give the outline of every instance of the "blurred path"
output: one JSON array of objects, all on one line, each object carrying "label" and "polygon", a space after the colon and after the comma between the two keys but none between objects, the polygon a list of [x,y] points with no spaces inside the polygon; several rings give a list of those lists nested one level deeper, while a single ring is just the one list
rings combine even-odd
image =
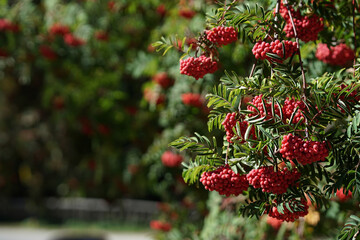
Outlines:
[{"label": "blurred path", "polygon": [[[0,240],[54,240],[64,235],[69,236],[68,231],[64,230],[59,230],[37,229],[28,228],[14,227],[0,227]],[[104,240],[151,240],[150,234],[144,233],[122,233],[110,232],[103,235],[105,236]],[[78,233],[80,231],[75,231]]]}]

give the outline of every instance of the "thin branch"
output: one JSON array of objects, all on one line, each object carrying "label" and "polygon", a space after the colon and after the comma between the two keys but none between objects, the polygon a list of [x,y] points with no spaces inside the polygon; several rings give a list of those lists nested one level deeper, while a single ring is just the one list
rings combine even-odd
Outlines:
[{"label": "thin branch", "polygon": [[[275,16],[274,20],[275,24],[275,27],[278,27],[277,24],[279,12],[280,8],[281,0],[277,0],[276,8],[275,12]],[[275,32],[274,36],[275,40],[278,38],[278,34]]]},{"label": "thin branch", "polygon": [[251,72],[249,76],[249,78],[253,77],[254,72],[257,64],[257,59],[255,59],[255,63],[253,64]]},{"label": "thin branch", "polygon": [[302,75],[302,79],[303,83],[302,85],[303,93],[303,100],[306,100],[306,92],[307,86],[304,69],[302,60],[301,56],[300,47],[299,39],[297,34],[296,27],[294,23],[293,17],[292,16],[291,11],[288,5],[288,1],[286,0],[284,0],[284,2],[288,11],[289,16],[291,21],[294,33],[297,45],[299,58]]},{"label": "thin branch", "polygon": [[236,4],[234,3],[238,1],[237,0],[233,0],[231,4],[226,8],[226,0],[224,2],[224,11],[222,17],[217,21],[218,25],[222,20],[224,20],[226,12],[231,8],[233,4]]}]

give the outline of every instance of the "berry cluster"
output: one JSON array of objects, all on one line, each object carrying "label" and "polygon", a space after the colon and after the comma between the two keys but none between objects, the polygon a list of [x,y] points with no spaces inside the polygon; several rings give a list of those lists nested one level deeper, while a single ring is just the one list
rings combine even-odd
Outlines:
[{"label": "berry cluster", "polygon": [[289,186],[294,186],[301,175],[296,169],[289,171],[286,167],[281,171],[275,172],[273,166],[265,166],[258,169],[254,169],[249,172],[246,177],[250,184],[255,188],[261,188],[263,192],[278,194],[282,194],[286,192]]},{"label": "berry cluster", "polygon": [[57,57],[57,55],[55,51],[49,46],[45,45],[41,45],[39,48],[39,50],[42,56],[45,58],[49,60],[55,60]]},{"label": "berry cluster", "polygon": [[311,141],[305,141],[298,137],[291,134],[284,136],[281,147],[280,152],[285,159],[291,160],[296,159],[300,164],[304,165],[319,161],[323,161],[328,155],[328,150],[325,142]]},{"label": "berry cluster", "polygon": [[196,14],[196,12],[191,9],[187,8],[184,7],[184,8],[179,9],[179,14],[180,16],[185,18],[188,19],[192,19]]},{"label": "berry cluster", "polygon": [[166,232],[170,231],[172,227],[173,226],[169,223],[158,220],[152,220],[150,223],[150,225],[151,229],[156,230],[158,230]]},{"label": "berry cluster", "polygon": [[210,42],[218,44],[218,46],[226,45],[231,43],[237,40],[237,31],[232,27],[227,27],[219,26],[209,30],[205,31],[206,35],[206,37]]},{"label": "berry cluster", "polygon": [[297,123],[302,119],[304,118],[302,112],[306,110],[306,106],[305,106],[304,102],[297,100],[296,101],[293,97],[292,99],[286,98],[286,99],[284,102],[283,108],[282,108],[284,119],[290,119],[296,108],[298,108],[297,112],[296,112],[292,121],[292,123],[296,124]]},{"label": "berry cluster", "polygon": [[75,36],[71,33],[69,33],[64,36],[64,42],[68,45],[73,47],[77,47],[85,44],[85,41]]},{"label": "berry cluster", "polygon": [[[280,61],[271,58],[265,54],[270,53],[275,54],[284,59],[286,59],[293,55],[297,50],[297,44],[298,43],[287,40],[283,41],[276,40],[270,43],[262,41],[257,42],[254,46],[252,50],[253,53],[256,59],[266,60],[264,59],[266,59],[270,61]],[[284,44],[285,49],[285,53],[284,55],[283,49],[283,45]]]},{"label": "berry cluster", "polygon": [[[245,142],[245,134],[248,126],[248,122],[246,121],[238,121],[237,118],[237,113],[235,112],[231,113],[228,113],[222,123],[225,129],[227,137],[226,137],[228,142],[230,143],[234,143],[231,140],[235,134],[233,130],[234,127],[236,127],[236,123],[239,122],[241,137],[242,141],[240,142],[243,143]],[[255,130],[254,126],[250,131],[250,136],[252,136],[252,139],[256,139]]]},{"label": "berry cluster", "polygon": [[[263,95],[261,94],[262,95],[255,96],[250,103],[256,107],[250,106],[252,105],[247,106],[247,110],[254,112],[248,115],[251,117],[255,116],[259,114],[261,118],[266,116],[266,120],[273,118],[272,109],[272,103],[270,103],[265,99],[263,99]],[[276,116],[280,114],[279,106],[276,104],[274,108]],[[264,100],[266,110],[265,112],[263,101]],[[258,112],[257,110],[258,108]]]},{"label": "berry cluster", "polygon": [[187,105],[199,108],[203,106],[204,102],[204,100],[201,94],[193,93],[185,93],[181,95],[182,101],[185,105]]},{"label": "berry cluster", "polygon": [[344,193],[344,189],[342,187],[340,190],[339,188],[336,192],[336,195],[339,199],[340,202],[344,202],[352,198],[352,192],[350,191],[349,190],[347,194]]},{"label": "berry cluster", "polygon": [[346,66],[351,63],[355,56],[353,50],[345,44],[343,43],[340,44],[335,46],[331,46],[329,50],[328,45],[320,43],[322,44],[318,44],[317,50],[316,52],[316,56],[319,60],[323,62],[331,65]]},{"label": "berry cluster", "polygon": [[3,31],[9,31],[15,33],[15,32],[19,32],[20,28],[19,25],[16,24],[6,19],[2,18],[1,20],[0,18],[0,32]]},{"label": "berry cluster", "polygon": [[284,203],[283,207],[284,213],[282,214],[278,211],[277,207],[273,206],[270,210],[268,214],[269,216],[277,219],[282,221],[293,222],[299,218],[299,217],[303,217],[307,215],[309,206],[308,208],[307,202],[303,197],[300,201],[295,199],[289,201],[288,204],[290,207],[292,211],[289,210],[285,205]]},{"label": "berry cluster", "polygon": [[230,168],[228,164],[219,168],[213,171],[207,172],[203,172],[200,179],[201,182],[207,190],[212,191],[217,191],[220,195],[224,195],[228,196],[232,195],[232,194],[236,196],[240,194],[248,188],[249,184],[246,178],[246,175],[241,175],[234,173]]},{"label": "berry cluster", "polygon": [[163,88],[165,89],[173,85],[174,84],[174,80],[168,76],[169,75],[165,72],[161,72],[156,74],[152,77],[153,82],[157,83],[159,85]]},{"label": "berry cluster", "polygon": [[56,23],[52,25],[49,30],[50,34],[55,35],[65,36],[66,34],[70,33],[70,28],[68,26],[59,24],[60,23]]},{"label": "berry cluster", "polygon": [[109,36],[108,33],[102,30],[99,30],[95,32],[95,37],[97,40],[107,42],[109,40]]},{"label": "berry cluster", "polygon": [[[314,14],[311,16],[301,16],[300,11],[294,11],[290,6],[290,10],[293,18],[294,23],[299,39],[305,42],[313,41],[317,40],[319,32],[323,30],[324,26],[323,19]],[[295,35],[293,30],[293,26],[290,19],[287,8],[282,4],[280,8],[280,13],[286,22],[284,29],[286,33],[288,38],[292,38],[296,36]]]},{"label": "berry cluster", "polygon": [[[349,88],[349,89],[344,92],[344,93],[339,96],[339,100],[340,99],[344,101],[346,98],[346,101],[354,103],[360,101],[360,97],[357,90],[353,90],[353,88]],[[348,85],[342,84],[340,86],[340,92],[347,87],[348,87]],[[349,91],[352,91],[347,97],[346,96]]]},{"label": "berry cluster", "polygon": [[209,73],[214,73],[218,68],[218,62],[214,61],[209,57],[203,55],[197,58],[191,57],[180,61],[180,73],[186,75],[194,77],[197,80],[205,75]]},{"label": "berry cluster", "polygon": [[161,159],[161,160],[164,166],[169,167],[177,167],[181,165],[183,159],[181,155],[175,154],[173,152],[169,151],[166,151],[162,154]]}]

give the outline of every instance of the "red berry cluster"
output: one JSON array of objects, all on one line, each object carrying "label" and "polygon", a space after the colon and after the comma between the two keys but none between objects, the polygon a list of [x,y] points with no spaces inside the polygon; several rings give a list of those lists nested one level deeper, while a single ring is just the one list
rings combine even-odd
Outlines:
[{"label": "red berry cluster", "polygon": [[164,166],[169,167],[177,167],[181,165],[183,159],[181,155],[176,154],[170,151],[166,151],[162,154],[161,159],[161,160]]},{"label": "red berry cluster", "polygon": [[73,47],[77,47],[85,44],[85,41],[75,36],[71,33],[69,33],[64,36],[64,42],[68,45]]},{"label": "red berry cluster", "polygon": [[325,142],[311,141],[305,141],[298,137],[291,134],[284,136],[281,147],[280,152],[285,159],[291,160],[296,159],[300,164],[304,165],[319,161],[323,161],[328,155],[328,150]]},{"label": "red berry cluster", "polygon": [[234,173],[230,168],[228,164],[219,168],[213,171],[207,172],[203,172],[200,179],[201,182],[207,190],[212,191],[217,191],[220,195],[224,195],[228,196],[232,195],[232,194],[236,196],[240,194],[248,188],[249,184],[246,178],[246,175],[241,175]]},{"label": "red berry cluster", "polygon": [[109,40],[109,36],[108,33],[102,30],[99,30],[95,32],[95,37],[97,40],[107,42]]},{"label": "red berry cluster", "polygon": [[[308,208],[307,202],[303,197],[300,201],[295,199],[289,201],[288,203],[292,211],[289,210],[285,205],[286,204],[283,205],[284,213],[282,214],[278,211],[277,207],[273,206],[270,210],[268,214],[269,216],[277,219],[282,221],[293,222],[299,218],[299,217],[303,217],[307,215],[309,206]],[[302,208],[304,210],[297,211],[296,209],[298,208]]]},{"label": "red berry cluster", "polygon": [[209,73],[214,73],[218,68],[218,62],[214,61],[209,57],[203,55],[201,56],[196,58],[192,57],[180,61],[180,73],[186,75],[194,77],[197,80],[205,75]]},{"label": "red berry cluster", "polygon": [[[298,43],[287,40],[283,41],[276,40],[270,43],[262,41],[257,42],[254,46],[252,50],[253,53],[256,59],[266,60],[264,59],[266,59],[270,61],[279,61],[274,59],[273,59],[265,54],[270,53],[275,54],[284,59],[286,59],[290,57],[293,53],[297,52],[297,44]],[[285,47],[285,54],[284,56],[283,47],[283,43]]]},{"label": "red berry cluster", "polygon": [[350,191],[346,194],[345,195],[344,190],[342,187],[340,190],[339,188],[336,192],[336,196],[338,197],[340,202],[344,202],[352,198],[352,192]]},{"label": "red berry cluster", "polygon": [[[345,100],[345,97],[348,102],[356,102],[360,101],[360,96],[358,96],[358,92],[357,90],[353,90],[347,97],[346,96],[347,93],[353,89],[351,88],[350,88],[344,92],[344,93],[339,96],[339,99],[344,100]],[[340,92],[345,88],[349,86],[348,85],[342,84],[340,86],[341,89]]]},{"label": "red berry cluster", "polygon": [[204,102],[204,100],[201,94],[193,93],[185,93],[181,95],[182,101],[185,105],[187,105],[199,108],[203,106]]},{"label": "red berry cluster", "polygon": [[343,43],[340,44],[335,46],[330,46],[330,50],[326,44],[319,43],[317,49],[316,54],[315,54],[318,59],[323,62],[331,65],[346,66],[351,63],[355,56],[353,50],[345,44]]},{"label": "red berry cluster", "polygon": [[[251,117],[255,116],[259,114],[260,114],[260,117],[264,117],[267,116],[266,119],[267,120],[273,118],[272,109],[272,103],[269,103],[265,98],[264,101],[266,109],[266,112],[265,112],[262,99],[263,99],[263,95],[261,94],[262,95],[255,96],[250,103],[255,106],[257,107],[255,108],[252,106],[251,105],[247,106],[247,110],[254,112],[248,115]],[[279,107],[276,103],[275,108],[275,114],[277,115],[281,114],[280,113]],[[259,111],[259,112],[255,109],[257,108]]]},{"label": "red berry cluster", "polygon": [[0,18],[0,32],[3,31],[9,31],[15,33],[15,32],[19,32],[20,28],[19,25],[16,24],[6,19],[2,18],[1,20]]},{"label": "red berry cluster", "polygon": [[209,30],[205,31],[206,35],[206,38],[211,42],[218,44],[218,46],[227,45],[237,40],[237,32],[233,27],[229,27],[219,26]]},{"label": "red berry cluster", "polygon": [[301,175],[295,168],[290,172],[286,167],[281,171],[275,172],[273,166],[265,166],[258,169],[254,169],[249,172],[246,177],[250,184],[255,188],[261,188],[263,192],[278,194],[282,194],[286,192],[289,186],[294,186]]},{"label": "red berry cluster", "polygon": [[68,26],[57,23],[56,23],[52,25],[49,30],[50,34],[55,35],[59,35],[64,36],[69,33],[70,33],[70,28]]},{"label": "red berry cluster", "polygon": [[[314,14],[311,16],[301,16],[300,12],[298,11],[294,11],[291,7],[291,12],[296,30],[299,38],[300,39],[305,42],[313,41],[317,40],[318,36],[318,33],[323,30],[324,26],[323,21],[323,19]],[[288,38],[292,38],[295,37],[292,24],[287,9],[284,5],[281,5],[280,9],[280,13],[286,21],[286,26],[285,24],[284,30],[286,33]]]},{"label": "red berry cluster", "polygon": [[153,82],[157,83],[159,85],[163,88],[165,89],[173,85],[174,84],[174,80],[168,76],[169,75],[165,72],[160,72],[156,74],[152,77]]},{"label": "red berry cluster", "polygon": [[[239,122],[241,136],[242,138],[241,144],[245,142],[245,134],[248,126],[248,122],[246,121],[238,121],[237,118],[237,113],[235,112],[232,113],[228,113],[222,123],[225,129],[227,137],[227,141],[230,143],[234,143],[231,140],[235,134],[233,130],[234,127],[236,127],[236,123]],[[250,131],[250,137],[251,135],[253,139],[256,139],[255,130],[254,126]]]},{"label": "red berry cluster", "polygon": [[150,223],[150,225],[151,229],[156,230],[160,230],[166,232],[170,231],[172,227],[173,226],[169,223],[158,220],[152,220]]},{"label": "red berry cluster", "polygon": [[57,55],[55,51],[49,46],[45,45],[41,45],[39,48],[39,50],[42,56],[45,58],[49,60],[55,60],[57,57]]},{"label": "red berry cluster", "polygon": [[305,111],[306,109],[304,102],[297,100],[296,101],[293,97],[292,99],[286,98],[286,99],[284,102],[283,108],[282,108],[284,119],[290,119],[296,108],[298,107],[298,109],[292,121],[292,123],[296,124],[297,123],[302,119],[304,118],[302,111]]},{"label": "red berry cluster", "polygon": [[196,12],[188,8],[182,8],[179,10],[179,14],[182,18],[183,17],[187,19],[192,19],[196,14]]}]

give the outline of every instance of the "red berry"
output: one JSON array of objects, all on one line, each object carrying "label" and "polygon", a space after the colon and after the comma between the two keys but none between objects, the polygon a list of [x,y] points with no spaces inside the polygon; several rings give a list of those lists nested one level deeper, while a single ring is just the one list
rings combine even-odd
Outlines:
[{"label": "red berry", "polygon": [[[256,107],[255,109],[253,106],[249,105],[248,104],[247,110],[254,112],[248,115],[251,117],[255,116],[259,114],[261,118],[266,116],[266,120],[270,119],[274,117],[272,113],[272,103],[268,102],[265,98],[264,100],[263,97],[262,93],[261,95],[255,96],[250,103]],[[277,103],[274,108],[275,112],[276,115],[280,115],[279,105],[278,107]],[[266,109],[266,113],[264,108],[263,99],[264,101]],[[259,111],[256,110],[256,108],[257,108]]]},{"label": "red berry", "polygon": [[19,25],[16,24],[6,19],[2,18],[1,20],[0,18],[0,31],[9,31],[15,33],[15,32],[19,32],[20,28]]},{"label": "red berry", "polygon": [[156,74],[152,77],[152,80],[158,84],[163,88],[165,89],[173,85],[174,84],[174,80],[168,76],[169,75],[165,72],[160,72]]},{"label": "red berry", "polygon": [[109,40],[109,36],[108,33],[102,30],[98,30],[100,31],[95,32],[95,38],[101,41],[107,41]]},{"label": "red berry", "polygon": [[328,150],[325,142],[311,141],[305,141],[298,137],[291,134],[284,136],[281,147],[280,152],[285,159],[291,160],[296,159],[300,164],[304,165],[319,161],[324,161],[328,154]]},{"label": "red berry", "polygon": [[180,73],[186,75],[194,77],[197,81],[199,78],[203,78],[206,74],[210,73],[214,73],[218,68],[218,63],[210,58],[203,55],[197,58],[191,57],[190,57],[184,60],[180,60]]},{"label": "red berry", "polygon": [[182,101],[185,105],[187,105],[199,108],[203,106],[204,102],[204,100],[201,94],[193,93],[185,93],[181,95]]},{"label": "red berry", "polygon": [[[293,222],[299,218],[299,217],[303,217],[307,215],[309,206],[308,208],[307,202],[303,197],[300,201],[296,199],[289,200],[287,203],[291,209],[291,212],[283,203],[283,211],[285,213],[280,213],[277,208],[277,206],[272,207],[269,211],[268,214],[269,216],[277,219],[282,221]],[[302,210],[295,210],[299,208],[302,208]],[[274,204],[277,204],[276,200]]]},{"label": "red berry", "polygon": [[57,55],[55,51],[50,47],[46,45],[41,45],[39,49],[40,52],[43,57],[49,60],[55,60],[57,57]]},{"label": "red berry", "polygon": [[77,38],[77,37],[70,33],[64,35],[64,42],[68,45],[73,47],[77,47],[85,44],[85,41],[79,38]]},{"label": "red berry", "polygon": [[246,175],[237,174],[231,170],[229,165],[225,165],[227,166],[222,166],[217,169],[213,171],[207,172],[203,172],[201,176],[200,181],[204,186],[206,190],[213,191],[217,191],[220,195],[224,195],[228,196],[233,195],[237,196],[247,189],[249,187],[249,183],[246,179]]},{"label": "red berry", "polygon": [[174,153],[170,151],[167,151],[162,154],[161,159],[164,166],[169,167],[176,167],[180,166],[183,160],[182,156]]},{"label": "red berry", "polygon": [[196,12],[190,9],[186,8],[181,8],[179,11],[179,15],[185,18],[190,19],[191,19],[195,16]]},{"label": "red berry", "polygon": [[237,40],[237,31],[232,27],[227,27],[219,26],[209,30],[205,31],[206,35],[206,38],[210,41],[219,45],[220,46],[229,44]]},{"label": "red berry", "polygon": [[[279,40],[275,40],[275,41],[269,43],[261,41],[257,42],[254,46],[252,50],[253,53],[256,59],[258,59],[271,61],[282,62],[279,60],[273,59],[266,55],[268,53],[275,54],[284,59],[286,59],[293,55],[297,50],[297,46],[296,42],[292,42],[287,40],[280,42]],[[283,50],[283,45],[284,43],[285,51],[285,56]]]},{"label": "red berry", "polygon": [[[222,123],[225,129],[227,137],[227,141],[230,143],[232,143],[234,142],[230,140],[234,137],[235,134],[233,128],[237,127],[236,126],[236,123],[239,122],[241,137],[242,141],[240,142],[243,143],[245,142],[245,134],[248,127],[248,122],[246,121],[241,121],[237,119],[237,113],[235,112],[232,113],[228,113]],[[255,128],[253,127],[250,131],[250,136],[253,138],[251,139],[256,139]],[[240,136],[237,138],[240,139]]]},{"label": "red berry", "polygon": [[292,121],[292,123],[296,124],[297,123],[302,119],[304,118],[304,117],[302,113],[303,112],[306,110],[306,106],[302,101],[296,100],[293,97],[292,99],[286,98],[282,110],[284,118],[285,119],[290,119],[296,108],[298,108],[298,109]]},{"label": "red berry", "polygon": [[349,190],[347,194],[345,194],[345,189],[341,188],[342,189],[338,189],[336,192],[336,195],[339,199],[340,202],[344,202],[347,201],[352,198],[352,192],[350,191]]},{"label": "red berry", "polygon": [[280,220],[269,216],[268,215],[267,222],[270,226],[272,226],[273,229],[278,230],[281,226],[283,221]]},{"label": "red berry", "polygon": [[157,105],[161,104],[165,102],[165,95],[161,93],[156,92],[149,88],[146,88],[144,91],[144,98],[147,102],[152,103],[154,102]]},{"label": "red berry", "polygon": [[318,46],[316,53],[316,56],[319,60],[331,65],[345,66],[350,65],[355,56],[354,51],[345,44],[340,44],[335,46],[331,46],[329,50],[328,45],[320,43]]},{"label": "red berry", "polygon": [[301,175],[295,168],[291,172],[286,168],[280,171],[275,172],[273,166],[265,166],[258,169],[254,169],[249,172],[246,177],[250,184],[255,188],[261,188],[263,192],[267,192],[277,194],[281,194],[285,193],[290,186],[294,186]]},{"label": "red berry", "polygon": [[172,227],[173,226],[169,223],[158,220],[152,220],[150,223],[150,227],[155,230],[160,230],[166,232],[170,231]]},{"label": "red berry", "polygon": [[65,36],[65,35],[70,33],[70,28],[68,26],[62,25],[58,23],[53,24],[50,28],[49,31],[52,35],[58,35]]}]

